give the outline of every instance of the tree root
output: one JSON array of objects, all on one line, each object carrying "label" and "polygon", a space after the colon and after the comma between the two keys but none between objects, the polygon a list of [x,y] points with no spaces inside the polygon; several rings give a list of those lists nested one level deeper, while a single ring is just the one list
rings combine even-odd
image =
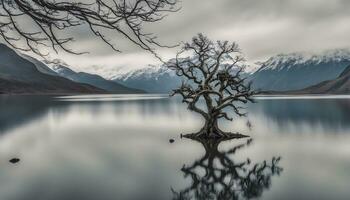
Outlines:
[{"label": "tree root", "polygon": [[244,135],[237,132],[235,133],[228,132],[224,132],[220,130],[221,131],[213,132],[215,133],[210,133],[208,134],[207,132],[201,131],[197,133],[186,134],[182,135],[181,133],[181,137],[192,139],[210,140],[212,139],[221,140],[226,140],[244,138],[249,137],[248,135]]}]

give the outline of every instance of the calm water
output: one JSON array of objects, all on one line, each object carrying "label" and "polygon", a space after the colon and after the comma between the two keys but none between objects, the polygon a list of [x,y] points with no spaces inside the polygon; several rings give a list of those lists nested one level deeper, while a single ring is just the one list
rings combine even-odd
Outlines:
[{"label": "calm water", "polygon": [[[237,119],[233,122],[221,124],[224,129],[236,131],[250,135],[253,140],[243,139],[219,143],[202,143],[186,139],[180,139],[179,134],[197,131],[202,125],[201,119],[194,113],[188,112],[185,106],[175,99],[169,99],[165,96],[148,95],[144,96],[87,96],[55,98],[51,97],[0,97],[0,200],[79,200],[190,199],[224,199],[229,196],[233,199],[340,199],[350,199],[350,100],[348,96],[317,98],[260,98],[257,104],[248,105],[248,118]],[[16,164],[10,164],[8,160],[16,156],[22,160]],[[248,119],[252,125],[251,130],[246,126]],[[168,143],[171,138],[175,139],[174,143]]]}]

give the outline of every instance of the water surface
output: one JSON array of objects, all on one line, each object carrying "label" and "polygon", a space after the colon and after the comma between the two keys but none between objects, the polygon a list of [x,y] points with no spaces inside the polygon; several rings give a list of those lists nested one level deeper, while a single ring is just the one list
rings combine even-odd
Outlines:
[{"label": "water surface", "polygon": [[[180,101],[159,95],[88,95],[84,96],[49,97],[7,96],[0,96],[0,199],[9,200],[46,200],[81,199],[88,200],[179,199],[224,199],[227,195],[239,199],[349,199],[350,171],[350,96],[309,97],[297,98],[277,97],[269,98],[259,97],[258,103],[247,106],[248,117],[220,123],[225,130],[238,131],[251,136],[252,140],[244,139],[228,141],[217,144],[205,144],[178,137],[182,133],[196,132],[202,125],[202,119],[194,113],[187,111]],[[20,163],[12,164],[7,161],[15,156],[21,159]],[[252,125],[251,130],[246,126],[248,119]],[[168,143],[171,138],[175,139],[175,143]]]}]

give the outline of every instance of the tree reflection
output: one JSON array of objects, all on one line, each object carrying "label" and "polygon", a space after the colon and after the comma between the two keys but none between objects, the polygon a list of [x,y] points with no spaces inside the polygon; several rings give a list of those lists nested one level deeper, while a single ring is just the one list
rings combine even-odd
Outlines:
[{"label": "tree reflection", "polygon": [[271,184],[271,176],[278,175],[284,170],[278,166],[281,157],[273,157],[270,162],[264,161],[260,163],[253,164],[249,158],[244,161],[235,162],[232,156],[243,148],[248,146],[252,143],[252,139],[249,139],[243,143],[232,148],[227,151],[219,151],[218,147],[221,141],[219,140],[196,140],[201,142],[205,149],[205,154],[201,158],[196,160],[192,165],[188,166],[184,165],[181,170],[184,174],[185,178],[190,177],[192,183],[187,187],[179,192],[172,189],[174,200],[185,200],[189,199],[208,200],[217,199],[221,200],[230,199],[248,199],[260,197],[265,189],[269,188]]}]

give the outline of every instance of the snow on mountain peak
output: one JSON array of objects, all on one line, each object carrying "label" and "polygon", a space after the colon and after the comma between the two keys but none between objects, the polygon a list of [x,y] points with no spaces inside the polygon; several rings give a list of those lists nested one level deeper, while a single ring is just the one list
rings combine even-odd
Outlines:
[{"label": "snow on mountain peak", "polygon": [[350,61],[350,50],[348,49],[337,49],[335,50],[329,50],[318,53],[298,52],[286,54],[279,54],[270,58],[266,61],[261,64],[262,68],[260,68],[260,71],[265,70],[281,70],[287,68],[288,69],[296,65],[313,64],[332,62],[339,62],[343,60],[347,60]]},{"label": "snow on mountain peak", "polygon": [[112,80],[115,79],[122,80],[124,81],[132,77],[132,78],[136,78],[142,76],[146,78],[156,78],[163,75],[167,73],[171,75],[175,75],[172,71],[165,66],[163,65],[147,65],[146,67],[131,71],[127,72],[123,74],[118,74],[111,78]]}]

